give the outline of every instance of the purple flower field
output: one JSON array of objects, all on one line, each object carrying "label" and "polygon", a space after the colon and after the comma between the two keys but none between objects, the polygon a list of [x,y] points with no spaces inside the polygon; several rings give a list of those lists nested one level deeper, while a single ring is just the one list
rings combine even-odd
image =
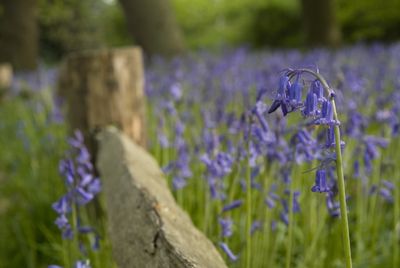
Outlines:
[{"label": "purple flower field", "polygon": [[[203,230],[224,253],[231,267],[246,267],[248,260],[251,267],[344,267],[341,227],[339,188],[336,172],[335,125],[340,127],[344,177],[347,188],[346,197],[354,267],[397,267],[399,263],[399,168],[398,164],[400,91],[400,46],[396,44],[386,46],[377,44],[369,46],[358,45],[336,51],[320,50],[304,53],[295,50],[266,52],[251,52],[244,49],[228,51],[218,55],[204,52],[168,61],[154,60],[148,68],[146,90],[150,103],[149,115],[152,119],[150,148],[163,167],[178,201],[189,213],[198,227]],[[328,96],[324,91],[319,80],[298,68],[311,70],[323,76],[333,90]],[[334,95],[340,122],[334,119],[331,104],[328,99]]]},{"label": "purple flower field", "polygon": [[[335,50],[317,50],[302,52],[298,50],[250,51],[245,48],[224,50],[219,53],[203,51],[168,60],[155,58],[146,63],[146,77],[148,150],[153,154],[162,168],[177,201],[188,213],[197,227],[208,236],[221,253],[229,267],[345,267],[349,259],[344,226],[348,227],[352,267],[400,267],[400,44],[357,45]],[[11,268],[23,264],[28,268],[61,263],[65,267],[113,267],[104,214],[98,219],[92,219],[95,195],[102,196],[100,179],[95,177],[80,132],[68,140],[62,102],[55,97],[56,70],[40,70],[41,74],[17,75],[12,88],[14,95],[0,109],[1,148],[7,148],[0,156],[0,220],[0,235],[5,242],[0,245],[0,262]],[[79,245],[71,252],[77,262],[68,262],[68,240]],[[21,247],[26,250],[8,258]],[[58,175],[58,161],[62,177]]]}]

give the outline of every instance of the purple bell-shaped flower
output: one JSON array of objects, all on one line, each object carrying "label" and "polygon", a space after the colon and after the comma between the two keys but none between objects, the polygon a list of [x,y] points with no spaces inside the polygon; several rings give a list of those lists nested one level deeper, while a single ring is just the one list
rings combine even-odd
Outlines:
[{"label": "purple bell-shaped flower", "polygon": [[318,192],[322,193],[325,192],[329,192],[330,189],[329,188],[327,185],[326,180],[326,171],[323,169],[318,169],[316,173],[315,185],[312,187],[311,191],[314,192]]}]

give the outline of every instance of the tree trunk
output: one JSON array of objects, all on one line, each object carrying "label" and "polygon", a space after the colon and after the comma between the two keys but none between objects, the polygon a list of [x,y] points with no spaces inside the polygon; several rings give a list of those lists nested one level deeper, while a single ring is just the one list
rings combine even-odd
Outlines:
[{"label": "tree trunk", "polygon": [[0,0],[0,62],[10,62],[15,69],[34,69],[37,67],[38,47],[37,7],[37,0]]},{"label": "tree trunk", "polygon": [[184,50],[184,44],[182,34],[176,20],[169,1],[167,0],[119,0],[125,14],[129,31],[137,44],[142,47],[146,54],[151,55],[159,54],[162,55],[172,55],[180,53]]},{"label": "tree trunk", "polygon": [[341,34],[338,23],[337,24],[335,5],[335,0],[301,0],[303,21],[304,25],[307,45],[314,47],[323,46],[336,47],[340,45],[341,39]]},{"label": "tree trunk", "polygon": [[62,68],[59,79],[59,94],[66,101],[68,120],[72,130],[79,129],[85,134],[87,145],[94,156],[96,151],[94,135],[98,130],[109,125],[115,125],[138,144],[145,146],[146,142],[145,135],[145,108],[144,79],[141,50],[137,48],[125,48],[122,49],[86,51],[70,55],[66,60]]},{"label": "tree trunk", "polygon": [[12,67],[10,64],[0,63],[0,89],[9,88],[11,85],[13,77],[13,72]]}]

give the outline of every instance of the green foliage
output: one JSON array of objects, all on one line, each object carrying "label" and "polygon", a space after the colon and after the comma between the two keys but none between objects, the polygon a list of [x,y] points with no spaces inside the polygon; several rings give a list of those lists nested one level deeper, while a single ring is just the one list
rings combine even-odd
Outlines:
[{"label": "green foliage", "polygon": [[40,39],[41,55],[48,60],[58,60],[67,53],[80,50],[104,47],[120,46],[132,44],[132,40],[127,31],[125,23],[125,19],[121,9],[114,1],[107,3],[105,1],[91,0],[87,0],[83,1],[79,0],[39,0],[39,25],[41,34]]},{"label": "green foliage", "polygon": [[[183,29],[188,46],[193,48],[206,47],[217,47],[223,45],[253,44],[260,45],[263,41],[267,41],[276,36],[279,38],[273,41],[278,44],[284,34],[288,34],[287,29],[292,21],[280,20],[271,28],[269,24],[276,18],[274,13],[272,18],[268,18],[269,12],[278,9],[283,12],[288,11],[292,16],[298,6],[297,0],[288,0],[280,1],[250,0],[246,1],[236,0],[232,1],[226,0],[212,1],[214,0],[192,0],[189,6],[186,0],[173,0],[178,21]],[[265,38],[266,30],[272,30],[273,34],[268,32],[269,37]],[[297,23],[289,33],[293,33],[293,30],[298,28]],[[285,38],[284,44],[293,37]]]},{"label": "green foliage", "polygon": [[244,33],[251,19],[253,11],[264,4],[264,0],[253,0],[245,1],[235,0],[231,1],[225,0],[216,1],[210,0],[197,0],[191,1],[189,6],[187,1],[183,0],[173,0],[178,21],[183,29],[188,46],[196,48],[206,46],[210,47],[231,44],[236,44],[245,42],[245,37]]},{"label": "green foliage", "polygon": [[[194,0],[189,3],[184,0],[173,0],[177,18],[184,32],[188,46],[192,48],[221,46],[222,45],[234,45],[248,43],[255,46],[286,47],[301,46],[303,42],[300,3],[296,0],[288,0],[282,1],[272,0],[268,1],[264,0],[233,1],[223,0],[216,1],[210,0]],[[377,0],[358,0],[354,1],[338,0],[337,4],[338,20],[342,28],[344,42],[351,42],[379,40],[390,41],[398,40],[400,36],[400,10],[400,1],[396,0],[381,1]]]},{"label": "green foliage", "polygon": [[106,5],[102,1],[92,0],[69,0],[65,1],[61,0],[39,0],[39,25],[41,34],[40,39],[41,55],[49,59],[58,59],[67,52],[98,47],[104,44],[101,33],[102,30],[100,26],[102,18],[101,15]]},{"label": "green foliage", "polygon": [[[0,268],[25,267],[29,268],[40,267],[46,267],[51,264],[56,264],[65,267],[73,267],[69,260],[70,248],[69,242],[61,240],[61,232],[54,223],[58,213],[52,210],[52,203],[58,200],[65,192],[64,183],[58,172],[58,163],[63,156],[67,147],[66,140],[67,132],[66,125],[57,123],[52,121],[52,98],[49,91],[43,91],[38,94],[34,93],[26,94],[22,97],[3,100],[0,106],[0,159]],[[102,237],[99,251],[91,253],[89,257],[93,267],[114,267],[109,243],[105,236],[104,218],[91,218],[95,224],[93,225]]]},{"label": "green foliage", "polygon": [[34,100],[26,101],[16,99],[4,101],[0,106],[0,117],[1,127],[0,145],[2,149],[0,155],[0,235],[1,239],[0,248],[0,267],[44,267],[54,260],[56,254],[49,242],[60,243],[61,238],[57,227],[53,224],[56,214],[52,211],[50,206],[62,192],[63,186],[57,171],[58,162],[65,147],[65,130],[64,126],[49,123],[50,108]]},{"label": "green foliage", "polygon": [[104,9],[102,16],[102,37],[106,46],[110,47],[117,46],[125,46],[133,44],[133,39],[128,32],[125,17],[122,10],[118,4],[113,2],[109,4]]},{"label": "green foliage", "polygon": [[[185,0],[172,0],[178,22],[182,26],[188,48],[216,47],[249,44],[256,47],[266,46],[273,47],[288,47],[301,46],[303,42],[301,12],[298,0],[268,0],[194,0],[189,2]],[[127,30],[124,15],[117,1],[79,0],[39,0],[39,21],[41,36],[41,55],[48,59],[58,60],[68,52],[85,49],[102,47],[125,46],[134,43]],[[379,1],[375,0],[359,0],[353,1],[337,0],[338,19],[343,32],[343,38],[345,42],[371,41],[376,40],[392,41],[400,38],[400,18],[399,14],[400,6],[400,1],[396,0]]]},{"label": "green foliage", "polygon": [[[259,9],[255,12],[252,21],[249,33],[249,39],[254,46],[259,47],[267,46],[272,47],[285,47],[300,46],[303,39],[301,25],[301,15],[298,9],[286,8],[279,5],[271,5]],[[283,21],[282,18],[286,18]]]},{"label": "green foliage", "polygon": [[354,1],[338,0],[338,17],[341,24],[344,40],[348,42],[381,40],[384,41],[392,41],[400,39],[400,1],[396,0],[388,0],[384,1],[374,0],[358,0]]}]

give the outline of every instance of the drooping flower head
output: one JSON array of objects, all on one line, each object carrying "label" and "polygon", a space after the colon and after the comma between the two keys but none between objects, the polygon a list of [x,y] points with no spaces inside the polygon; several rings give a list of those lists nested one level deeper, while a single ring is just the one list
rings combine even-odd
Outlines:
[{"label": "drooping flower head", "polygon": [[[95,250],[99,248],[99,235],[95,229],[89,226],[83,225],[81,214],[83,207],[94,199],[97,194],[101,191],[101,186],[100,179],[94,175],[94,170],[89,152],[84,143],[83,134],[79,131],[75,131],[74,136],[67,140],[72,147],[68,154],[68,158],[61,160],[59,167],[60,174],[64,177],[64,181],[66,186],[66,193],[57,201],[52,206],[53,210],[57,212],[58,216],[55,223],[62,232],[62,238],[72,240],[75,236],[80,241],[79,236],[92,234],[94,237],[93,244],[89,247]],[[76,261],[76,267],[90,267],[89,261]],[[84,243],[80,242],[77,246],[84,254],[87,250]]]}]

